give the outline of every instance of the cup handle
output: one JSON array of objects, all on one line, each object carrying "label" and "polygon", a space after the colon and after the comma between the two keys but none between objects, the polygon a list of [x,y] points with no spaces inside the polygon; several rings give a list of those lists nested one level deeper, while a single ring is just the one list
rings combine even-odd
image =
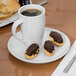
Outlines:
[{"label": "cup handle", "polygon": [[19,25],[23,23],[23,20],[21,19],[17,19],[19,20],[15,21],[12,27],[12,33],[14,37],[20,41],[24,42],[23,41],[23,39],[19,39],[21,38],[17,37],[16,33],[16,30]]}]

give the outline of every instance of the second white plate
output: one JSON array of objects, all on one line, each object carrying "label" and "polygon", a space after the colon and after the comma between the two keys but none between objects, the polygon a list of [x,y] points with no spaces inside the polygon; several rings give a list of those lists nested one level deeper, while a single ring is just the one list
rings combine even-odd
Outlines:
[{"label": "second white plate", "polygon": [[15,21],[19,18],[18,15],[18,13],[14,13],[10,18],[4,20],[0,20],[0,27],[1,27],[5,26]]},{"label": "second white plate", "polygon": [[[27,46],[26,46],[21,42],[16,39],[12,36],[8,42],[8,49],[11,54],[18,59],[22,61],[32,63],[39,64],[51,62],[59,59],[65,55],[68,51],[70,47],[70,41],[68,37],[63,33],[57,30],[50,28],[45,28],[44,36],[42,46],[40,46],[40,51],[38,55],[33,59],[29,60],[25,58],[24,53],[25,55],[25,51],[27,48]],[[62,37],[64,41],[64,45],[60,47],[55,46],[56,51],[54,55],[52,56],[48,56],[44,53],[43,49],[43,45],[46,40],[49,40],[49,34],[51,31],[55,31],[59,33],[60,33],[60,34]],[[21,32],[18,32],[17,34],[21,39],[22,35],[21,37]]]}]

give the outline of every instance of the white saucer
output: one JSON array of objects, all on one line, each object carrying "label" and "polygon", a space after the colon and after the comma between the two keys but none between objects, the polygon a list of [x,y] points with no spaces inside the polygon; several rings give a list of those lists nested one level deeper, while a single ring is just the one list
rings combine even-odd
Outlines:
[{"label": "white saucer", "polygon": [[[13,56],[22,61],[32,63],[39,64],[51,62],[59,59],[65,55],[68,51],[70,47],[70,41],[68,37],[63,33],[57,30],[50,28],[45,28],[44,36],[42,46],[40,47],[40,51],[38,55],[33,59],[29,60],[25,58],[24,54],[27,47],[28,46],[26,46],[21,42],[16,39],[12,36],[8,42],[8,47],[9,51]],[[46,40],[49,40],[49,33],[52,31],[56,31],[60,33],[64,41],[64,45],[60,47],[55,46],[56,51],[54,55],[52,56],[48,56],[44,53],[43,49],[43,45]],[[21,39],[21,32],[18,32],[17,34]]]}]

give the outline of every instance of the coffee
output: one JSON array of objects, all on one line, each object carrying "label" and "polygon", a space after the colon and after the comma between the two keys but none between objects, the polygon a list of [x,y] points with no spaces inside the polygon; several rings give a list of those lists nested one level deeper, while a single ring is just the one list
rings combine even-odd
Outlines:
[{"label": "coffee", "polygon": [[27,9],[25,10],[21,13],[21,14],[25,16],[37,16],[41,14],[43,12],[41,10],[35,9]]}]

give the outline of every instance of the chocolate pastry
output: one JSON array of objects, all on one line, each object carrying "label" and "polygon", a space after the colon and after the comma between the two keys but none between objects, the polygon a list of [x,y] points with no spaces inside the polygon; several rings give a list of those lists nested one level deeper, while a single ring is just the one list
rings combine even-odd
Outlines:
[{"label": "chocolate pastry", "polygon": [[39,52],[39,46],[35,43],[32,44],[26,49],[25,56],[27,59],[31,59],[35,57]]},{"label": "chocolate pastry", "polygon": [[45,40],[44,47],[44,51],[46,55],[50,56],[54,55],[55,51],[55,48],[53,43],[49,40],[47,40],[46,42]]},{"label": "chocolate pastry", "polygon": [[63,45],[63,41],[62,37],[58,32],[52,31],[51,32],[49,35],[50,40],[56,45],[58,46],[62,46]]}]

